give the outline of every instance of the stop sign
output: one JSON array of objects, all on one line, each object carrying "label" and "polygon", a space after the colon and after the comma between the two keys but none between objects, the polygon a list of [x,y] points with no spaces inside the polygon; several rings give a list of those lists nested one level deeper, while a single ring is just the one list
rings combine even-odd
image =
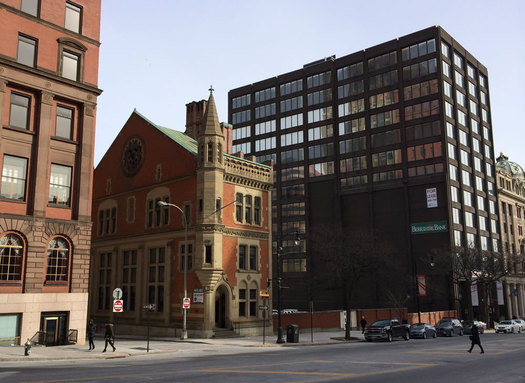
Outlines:
[{"label": "stop sign", "polygon": [[184,298],[183,299],[183,308],[185,309],[189,309],[190,307],[190,298],[186,298],[188,297]]},{"label": "stop sign", "polygon": [[113,312],[123,312],[123,301],[121,300],[114,300],[113,307]]}]

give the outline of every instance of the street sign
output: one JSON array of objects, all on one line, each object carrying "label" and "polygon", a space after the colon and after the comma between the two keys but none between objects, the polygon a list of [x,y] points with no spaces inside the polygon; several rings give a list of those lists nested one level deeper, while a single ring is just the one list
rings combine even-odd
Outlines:
[{"label": "street sign", "polygon": [[183,299],[183,308],[185,309],[189,309],[190,307],[190,298],[186,298],[188,297],[184,298]]},{"label": "street sign", "polygon": [[260,310],[268,310],[268,306],[266,305],[259,305],[258,308]]},{"label": "street sign", "polygon": [[269,293],[264,291],[260,291],[260,297],[263,298],[269,298]]},{"label": "street sign", "polygon": [[123,293],[121,289],[119,288],[115,288],[113,291],[113,298],[116,300],[120,300],[122,297]]},{"label": "street sign", "polygon": [[142,306],[145,311],[155,311],[156,307],[156,305],[154,304],[146,304]]},{"label": "street sign", "polygon": [[113,312],[123,312],[123,301],[119,299],[115,299],[113,303]]}]

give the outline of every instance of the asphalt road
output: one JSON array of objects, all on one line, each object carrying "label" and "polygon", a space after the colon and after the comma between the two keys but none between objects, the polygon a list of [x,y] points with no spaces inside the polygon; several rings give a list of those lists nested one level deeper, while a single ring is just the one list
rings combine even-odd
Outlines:
[{"label": "asphalt road", "polygon": [[485,334],[480,337],[486,353],[481,355],[477,346],[470,355],[466,351],[470,345],[468,336],[436,339],[369,343],[365,342],[282,348],[268,348],[248,347],[237,355],[222,355],[211,348],[198,355],[159,354],[122,359],[98,360],[84,360],[23,363],[4,363],[0,365],[0,381],[9,383],[28,382],[34,383],[61,382],[211,382],[223,381],[234,382],[258,382],[262,381],[281,382],[381,382],[396,383],[417,382],[432,383],[436,382],[525,383],[525,334]]}]

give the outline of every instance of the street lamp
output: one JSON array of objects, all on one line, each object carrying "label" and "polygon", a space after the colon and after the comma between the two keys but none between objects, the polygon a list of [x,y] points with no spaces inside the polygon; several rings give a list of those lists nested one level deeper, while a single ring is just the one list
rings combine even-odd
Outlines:
[{"label": "street lamp", "polygon": [[[278,320],[278,330],[277,339],[276,343],[281,344],[285,342],[283,335],[282,323],[281,312],[282,311],[281,304],[281,293],[282,271],[282,262],[281,255],[284,247],[279,246],[276,251],[278,266],[277,290]],[[300,233],[296,232],[296,237],[293,243],[297,246],[299,246],[300,242],[299,234]]]},{"label": "street lamp", "polygon": [[[174,207],[182,213],[184,221],[185,236],[184,249],[184,262],[183,266],[184,272],[184,290],[183,303],[187,296],[187,280],[188,258],[188,254],[187,231],[187,226],[188,224],[186,215],[184,211],[178,206],[174,204],[165,202],[165,201],[160,200],[156,203],[160,206],[169,206]],[[183,324],[181,336],[181,340],[184,340],[188,338],[187,333],[187,310],[188,309],[184,308],[184,302],[183,305]]]}]

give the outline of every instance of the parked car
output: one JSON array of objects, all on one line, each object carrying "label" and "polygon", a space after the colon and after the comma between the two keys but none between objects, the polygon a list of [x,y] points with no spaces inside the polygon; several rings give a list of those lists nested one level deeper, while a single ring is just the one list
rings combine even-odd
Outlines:
[{"label": "parked car", "polygon": [[525,320],[521,319],[514,319],[514,321],[516,321],[520,326],[520,331],[525,331]]},{"label": "parked car", "polygon": [[472,328],[474,324],[478,329],[480,335],[484,333],[485,327],[482,322],[480,322],[476,320],[464,320],[462,323],[463,329],[463,333],[466,334],[472,334]]},{"label": "parked car", "polygon": [[427,323],[415,323],[417,324],[412,324],[409,329],[409,334],[410,338],[419,338],[426,339],[431,337],[435,339],[437,335],[435,327]]},{"label": "parked car", "polygon": [[438,336],[447,336],[451,337],[457,335],[463,336],[463,327],[461,323],[458,319],[452,318],[444,318],[439,321],[435,326],[436,330]]},{"label": "parked car", "polygon": [[396,318],[389,320],[378,320],[373,323],[365,328],[364,334],[366,341],[370,342],[374,340],[385,340],[391,342],[394,337],[401,337],[406,340],[409,340],[409,324],[400,324]]},{"label": "parked car", "polygon": [[512,333],[521,332],[520,325],[514,320],[504,320],[500,322],[499,322],[495,328],[495,333]]}]

